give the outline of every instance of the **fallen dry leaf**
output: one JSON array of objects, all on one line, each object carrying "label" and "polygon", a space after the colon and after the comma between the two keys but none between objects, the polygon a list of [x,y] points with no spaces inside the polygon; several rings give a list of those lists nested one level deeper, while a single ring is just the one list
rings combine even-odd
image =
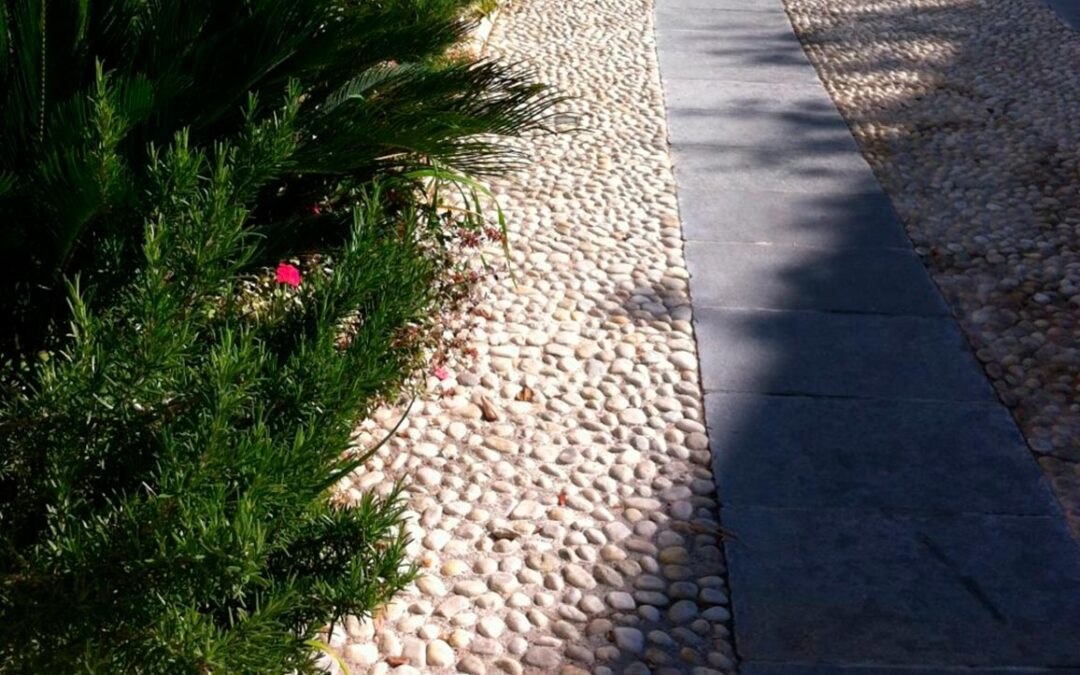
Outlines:
[{"label": "fallen dry leaf", "polygon": [[486,396],[481,396],[480,399],[479,404],[482,414],[482,418],[484,421],[491,422],[498,421],[499,417],[497,410],[492,402]]},{"label": "fallen dry leaf", "polygon": [[717,536],[722,539],[730,539],[736,541],[740,541],[737,535],[732,531],[721,526],[714,527],[707,527],[694,523],[673,522],[671,525],[673,530],[690,533],[707,534]]}]

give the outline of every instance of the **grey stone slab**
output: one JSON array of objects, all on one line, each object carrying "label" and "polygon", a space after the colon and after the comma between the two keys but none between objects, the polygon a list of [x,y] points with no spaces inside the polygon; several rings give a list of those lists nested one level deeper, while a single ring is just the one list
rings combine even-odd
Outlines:
[{"label": "grey stone slab", "polygon": [[681,9],[693,9],[731,11],[762,12],[777,13],[786,15],[782,0],[659,0],[656,4],[657,13],[668,12]]},{"label": "grey stone slab", "polygon": [[801,156],[809,154],[842,154],[858,157],[859,150],[846,124],[834,113],[811,112],[795,107],[778,110],[764,110],[765,106],[748,105],[708,111],[671,108],[668,115],[668,133],[671,143],[678,145],[704,144],[726,146],[753,145],[760,152],[766,150],[771,153]]},{"label": "grey stone slab", "polygon": [[798,150],[779,151],[767,146],[708,144],[680,144],[671,146],[676,178],[680,188],[695,190],[705,189],[795,192],[830,195],[872,193],[881,189],[869,167],[861,155],[851,152],[802,152]]},{"label": "grey stone slab", "polygon": [[[912,252],[892,209],[824,91],[777,0],[658,0],[657,38],[689,264],[706,404],[726,527],[740,537],[727,545],[735,635],[745,675],[1039,674],[1080,672],[1080,554],[1009,415],[997,402],[971,351]],[[708,305],[747,305],[777,309],[735,309]]]},{"label": "grey stone slab", "polygon": [[961,333],[952,319],[793,311],[696,308],[695,329],[699,346],[703,384],[706,391],[872,397],[891,399],[992,400],[992,391]]},{"label": "grey stone slab", "polygon": [[657,34],[662,36],[682,32],[688,32],[677,41],[681,49],[695,49],[694,43],[703,43],[711,49],[734,46],[734,44],[756,38],[775,40],[774,46],[798,48],[798,52],[802,53],[801,45],[784,11],[763,11],[751,9],[755,5],[764,8],[772,8],[771,2],[748,2],[740,7],[688,5],[674,6],[660,5],[655,12]]},{"label": "grey stone slab", "polygon": [[992,668],[942,667],[922,664],[910,666],[847,666],[832,664],[803,664],[744,662],[740,666],[740,675],[1080,675],[1080,668],[1020,668],[1010,667]]},{"label": "grey stone slab", "polygon": [[708,114],[727,115],[734,111],[745,111],[748,116],[783,114],[793,111],[819,116],[832,116],[837,124],[846,125],[825,90],[816,83],[803,87],[780,88],[761,82],[727,82],[720,86],[705,80],[681,79],[674,76],[663,84],[666,106],[669,114],[695,111]]},{"label": "grey stone slab", "polygon": [[895,512],[1060,515],[1052,495],[1009,413],[997,403],[954,403],[820,398],[747,394],[707,394],[705,403],[717,485],[725,505],[803,508],[864,508]]},{"label": "grey stone slab", "polygon": [[[728,21],[733,13],[748,13],[747,19],[762,19],[771,27],[787,28],[781,21],[788,21],[782,3],[777,0],[728,0],[711,4],[706,0],[688,0],[662,1],[656,5],[656,27],[657,31],[680,30],[710,30],[723,31],[729,27]],[[763,12],[769,13],[768,17],[755,16]]]},{"label": "grey stone slab", "polygon": [[914,252],[897,249],[858,251],[753,244],[689,241],[685,247],[693,302],[699,307],[767,308],[863,312],[904,315],[950,316],[947,306]]},{"label": "grey stone slab", "polygon": [[844,194],[804,194],[789,192],[718,190],[679,188],[678,197],[684,235],[688,240],[724,241],[805,246],[834,249],[898,248],[910,250],[911,244],[896,216],[888,197],[880,192]]},{"label": "grey stone slab", "polygon": [[1066,25],[1075,30],[1080,30],[1080,0],[1045,0],[1052,10],[1058,14],[1061,19]]},{"label": "grey stone slab", "polygon": [[735,507],[723,509],[724,524],[740,538],[727,546],[736,642],[743,660],[864,665],[898,665],[1054,667],[1078,667],[1080,661],[1080,552],[1059,518],[973,515],[889,517],[862,510],[808,510]]},{"label": "grey stone slab", "polygon": [[668,135],[673,144],[749,145],[774,151],[802,155],[809,153],[859,155],[859,150],[846,124],[827,99],[821,100],[823,93],[809,87],[794,88],[770,99],[767,90],[776,88],[754,83],[739,83],[737,88],[725,87],[713,88],[726,93],[721,101],[716,95],[699,98],[688,92],[687,83],[698,84],[702,81],[675,81],[668,96]]},{"label": "grey stone slab", "polygon": [[764,27],[754,18],[771,15],[763,13],[729,12],[731,16],[730,24],[723,30],[696,31],[692,30],[658,31],[657,36],[659,62],[663,78],[726,80],[790,85],[809,84],[820,86],[816,75],[785,17],[778,15]]}]

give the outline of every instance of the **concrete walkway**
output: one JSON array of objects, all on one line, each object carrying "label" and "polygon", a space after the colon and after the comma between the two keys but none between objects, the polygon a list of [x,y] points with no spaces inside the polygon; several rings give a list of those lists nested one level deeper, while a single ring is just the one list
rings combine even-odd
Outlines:
[{"label": "concrete walkway", "polygon": [[1080,549],[1068,534],[1058,507],[1011,418],[999,403],[841,119],[793,34],[780,0],[658,0],[657,33],[706,398],[707,417],[724,524],[739,537],[727,546],[736,646],[746,675],[938,673],[1080,673]]}]

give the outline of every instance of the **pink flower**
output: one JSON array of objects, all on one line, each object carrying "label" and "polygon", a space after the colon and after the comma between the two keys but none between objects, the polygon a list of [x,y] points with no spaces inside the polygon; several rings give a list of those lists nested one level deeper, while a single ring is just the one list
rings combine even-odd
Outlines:
[{"label": "pink flower", "polygon": [[321,209],[319,205],[320,204],[313,204],[310,208],[310,212],[315,215],[320,215],[321,213]]},{"label": "pink flower", "polygon": [[441,381],[446,380],[449,376],[449,372],[444,366],[439,366],[434,369],[433,373],[436,378]]},{"label": "pink flower", "polygon": [[276,282],[283,283],[293,287],[299,287],[301,279],[299,268],[284,262],[278,265],[276,272]]}]

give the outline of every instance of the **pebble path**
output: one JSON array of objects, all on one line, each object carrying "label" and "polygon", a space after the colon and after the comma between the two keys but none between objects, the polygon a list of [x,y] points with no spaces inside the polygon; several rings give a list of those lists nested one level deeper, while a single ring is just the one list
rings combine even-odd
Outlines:
[{"label": "pebble path", "polygon": [[[502,11],[488,44],[494,56],[535,67],[539,78],[570,97],[562,112],[575,117],[577,130],[530,139],[532,163],[526,172],[493,185],[508,218],[515,277],[485,287],[467,343],[478,352],[470,363],[450,364],[446,380],[431,380],[431,396],[416,403],[396,435],[346,489],[383,491],[397,478],[409,482],[410,531],[423,576],[373,620],[349,619],[330,639],[354,673],[723,673],[734,672],[724,557],[704,418],[679,221],[668,151],[650,0],[519,0]],[[401,410],[381,410],[360,428],[359,443],[373,443],[397,423]]]}]

